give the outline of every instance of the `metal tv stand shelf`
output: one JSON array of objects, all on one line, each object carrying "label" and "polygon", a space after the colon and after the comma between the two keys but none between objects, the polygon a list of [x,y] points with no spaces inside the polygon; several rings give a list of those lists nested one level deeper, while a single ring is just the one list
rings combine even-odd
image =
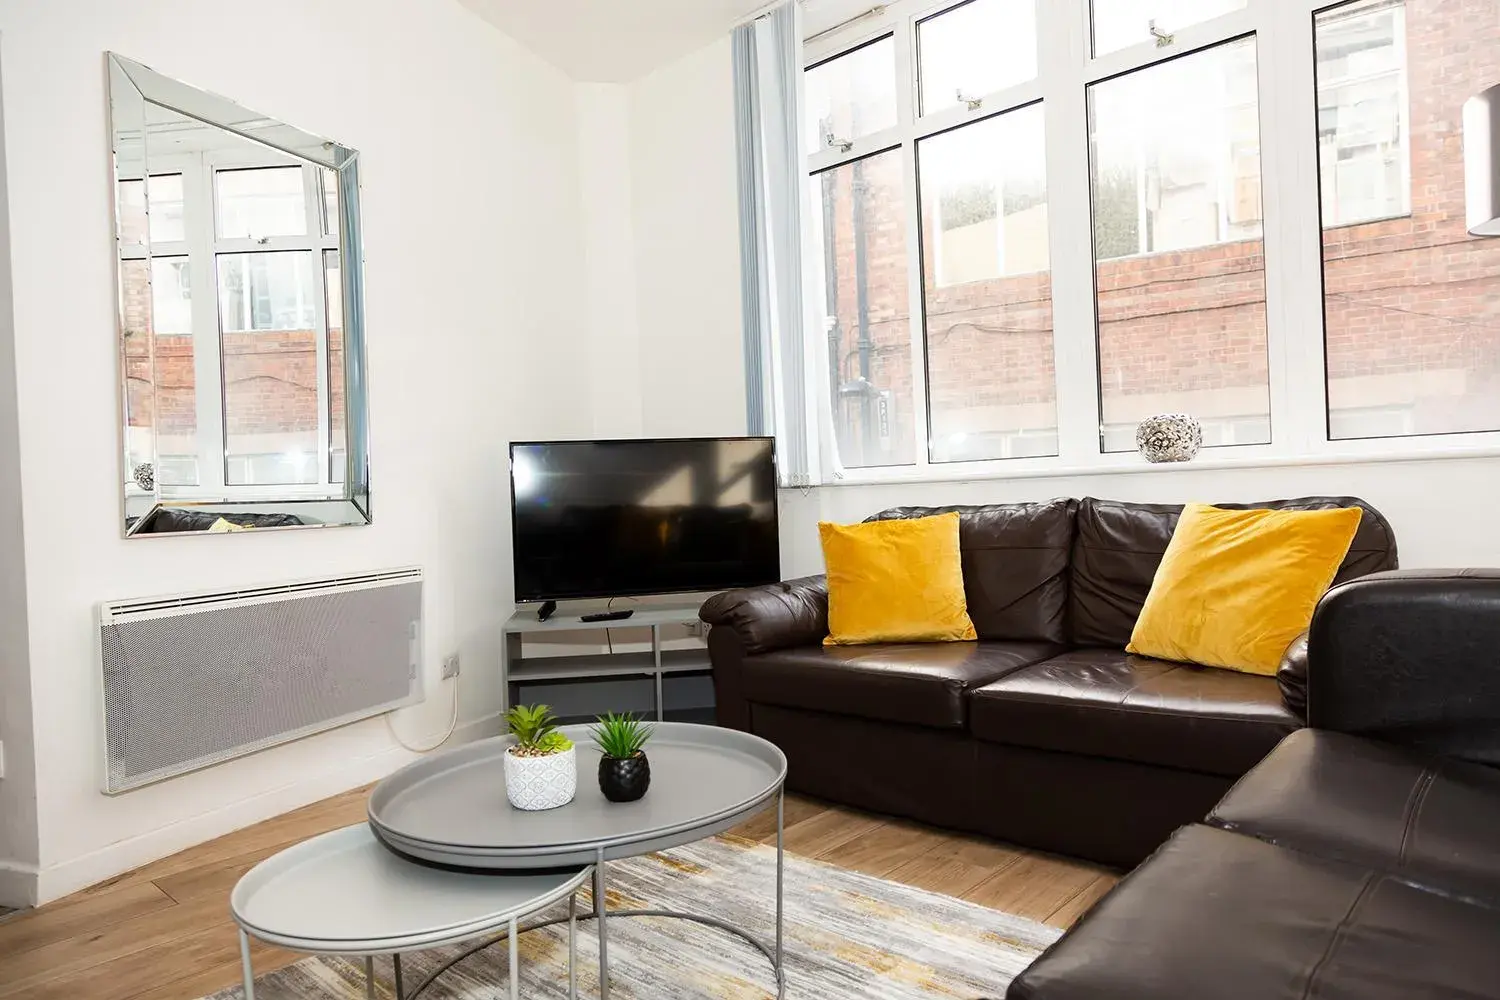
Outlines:
[{"label": "metal tv stand shelf", "polygon": [[[604,679],[641,676],[654,678],[656,720],[663,720],[663,677],[668,674],[708,672],[711,668],[707,648],[663,649],[662,627],[697,624],[698,606],[676,607],[637,607],[629,618],[595,622],[582,622],[577,613],[555,615],[544,622],[537,619],[535,608],[516,611],[505,624],[502,652],[502,688],[505,693],[505,711],[513,704],[513,687],[519,683],[581,679]],[[524,640],[550,634],[625,628],[650,628],[652,649],[626,652],[535,656],[524,655]]]}]

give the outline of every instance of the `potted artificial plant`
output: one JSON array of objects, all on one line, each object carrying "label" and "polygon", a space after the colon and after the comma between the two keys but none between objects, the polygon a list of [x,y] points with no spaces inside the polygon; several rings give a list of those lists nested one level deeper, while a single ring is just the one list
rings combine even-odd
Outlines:
[{"label": "potted artificial plant", "polygon": [[517,742],[506,750],[504,761],[507,798],[514,807],[530,811],[550,809],[565,805],[574,798],[577,781],[575,744],[556,728],[555,717],[547,705],[517,705],[506,716],[508,730]]},{"label": "potted artificial plant", "polygon": [[638,800],[646,793],[650,783],[650,765],[643,748],[654,729],[629,714],[621,715],[610,713],[598,719],[598,725],[592,729],[593,738],[602,754],[599,764],[598,777],[600,788],[606,798],[613,802],[628,802]]}]

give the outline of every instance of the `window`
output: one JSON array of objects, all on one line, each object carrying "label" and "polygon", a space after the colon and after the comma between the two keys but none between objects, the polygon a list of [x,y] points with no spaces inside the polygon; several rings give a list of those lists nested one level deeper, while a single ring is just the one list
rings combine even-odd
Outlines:
[{"label": "window", "polygon": [[1035,79],[1037,71],[1035,0],[974,0],[917,22],[922,114],[930,114],[987,96],[1008,87]]},{"label": "window", "polygon": [[1136,425],[1153,414],[1184,411],[1203,423],[1205,445],[1262,444],[1271,438],[1255,39],[1242,39],[1092,85],[1088,91],[1102,445],[1105,452],[1134,451]]},{"label": "window", "polygon": [[908,250],[903,203],[903,162],[898,149],[867,157],[817,175],[814,204],[820,204],[824,248],[827,339],[835,427],[843,462],[850,467],[906,465],[914,461],[913,389],[910,318],[907,289]]},{"label": "window", "polygon": [[1329,436],[1335,440],[1500,431],[1500,242],[1467,236],[1458,111],[1465,99],[1500,78],[1500,20],[1475,6],[1440,12],[1425,4],[1362,0],[1330,7],[1316,15],[1315,30]]},{"label": "window", "polygon": [[[1500,77],[1500,26],[1489,3],[1438,6],[1415,0],[970,0],[897,0],[809,48],[806,79],[813,244],[807,284],[822,315],[828,377],[820,452],[830,476],[868,481],[1138,468],[1134,432],[1144,417],[1181,411],[1199,418],[1216,461],[1243,462],[1385,457],[1395,437],[1411,455],[1500,445],[1500,242],[1466,234],[1460,106]],[[1305,265],[1318,234],[1323,248],[1322,270]]]},{"label": "window", "polygon": [[895,73],[895,40],[889,35],[807,70],[805,81],[805,92],[809,145],[818,148],[848,143],[895,126],[898,118]]},{"label": "window", "polygon": [[149,178],[151,207],[149,221],[147,217],[147,180],[120,180],[118,202],[122,214],[120,229],[122,242],[128,245],[145,245],[149,236],[150,243],[167,243],[180,241],[185,238],[183,198],[183,180],[181,174],[156,174]]},{"label": "window", "polygon": [[326,306],[328,337],[327,353],[328,403],[328,415],[330,432],[329,457],[329,482],[340,483],[345,481],[347,454],[347,441],[345,423],[345,384],[344,329],[341,291],[342,287],[339,254],[337,250],[324,251]]},{"label": "window", "polygon": [[1032,105],[921,140],[918,147],[923,229],[925,308],[931,462],[950,462],[1058,454],[1043,112],[1040,105]]},{"label": "window", "polygon": [[[143,181],[121,181],[123,221],[122,311],[129,390],[127,448],[130,469],[155,459],[157,483],[180,496],[252,496],[254,486],[337,484],[344,475],[343,340],[335,177],[315,166],[246,164],[275,154],[235,147],[169,157],[175,171],[151,177],[149,222]],[[145,246],[129,244],[128,235],[150,231],[149,270]],[[194,295],[200,280],[210,293]],[[325,224],[332,204],[334,225]],[[222,439],[222,450],[206,443]]]},{"label": "window", "polygon": [[1150,42],[1157,37],[1151,29],[1168,34],[1245,7],[1248,0],[1092,0],[1094,54],[1102,55],[1133,45]]},{"label": "window", "polygon": [[221,170],[215,172],[217,203],[217,231],[220,238],[259,239],[278,236],[304,236],[309,232],[303,167],[290,166],[272,168]]},{"label": "window", "polygon": [[1406,140],[1407,89],[1404,3],[1385,0],[1377,3],[1358,3],[1319,15],[1317,26],[1316,58],[1320,175],[1324,225],[1329,228],[1404,215],[1410,211],[1410,163]]}]

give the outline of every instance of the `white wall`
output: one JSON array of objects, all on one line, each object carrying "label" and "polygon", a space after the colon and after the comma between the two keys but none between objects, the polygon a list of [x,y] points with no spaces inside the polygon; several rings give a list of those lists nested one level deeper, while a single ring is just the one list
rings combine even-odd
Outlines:
[{"label": "white wall", "polygon": [[587,317],[588,348],[584,356],[589,377],[593,436],[598,438],[633,437],[644,434],[640,330],[637,299],[638,273],[636,264],[628,90],[619,84],[581,84],[577,85],[578,143],[581,215],[585,261],[583,307]]},{"label": "white wall", "polygon": [[[242,6],[221,2],[78,0],[67,4],[0,1],[0,65],[8,172],[31,689],[39,786],[37,858],[5,836],[11,867],[40,866],[40,896],[53,897],[157,856],[376,777],[407,760],[377,719],[115,798],[97,792],[102,755],[92,617],[98,601],[417,563],[427,570],[425,649],[432,698],[394,721],[410,740],[428,736],[445,725],[450,689],[435,679],[441,654],[462,651],[464,734],[486,731],[497,704],[498,625],[510,603],[506,440],[586,434],[592,429],[576,374],[576,346],[584,337],[578,291],[583,262],[578,209],[577,117],[572,82],[449,0],[261,0],[248,18]],[[111,49],[254,109],[362,150],[375,523],[370,527],[127,542],[119,537],[116,364],[104,56]],[[5,504],[0,480],[0,532],[15,522]],[[0,472],[4,472],[5,409],[0,397]]]},{"label": "white wall", "polygon": [[736,165],[730,42],[726,37],[630,84],[630,168],[633,195],[643,429],[648,436],[743,435],[746,425],[741,333]]}]

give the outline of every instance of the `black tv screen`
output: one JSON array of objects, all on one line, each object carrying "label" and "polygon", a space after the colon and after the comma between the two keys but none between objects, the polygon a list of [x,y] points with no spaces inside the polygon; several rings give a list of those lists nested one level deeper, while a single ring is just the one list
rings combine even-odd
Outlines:
[{"label": "black tv screen", "polygon": [[780,577],[775,468],[773,439],[751,438],[589,441],[511,444],[510,454],[516,600],[521,602],[718,590],[776,582]]}]

